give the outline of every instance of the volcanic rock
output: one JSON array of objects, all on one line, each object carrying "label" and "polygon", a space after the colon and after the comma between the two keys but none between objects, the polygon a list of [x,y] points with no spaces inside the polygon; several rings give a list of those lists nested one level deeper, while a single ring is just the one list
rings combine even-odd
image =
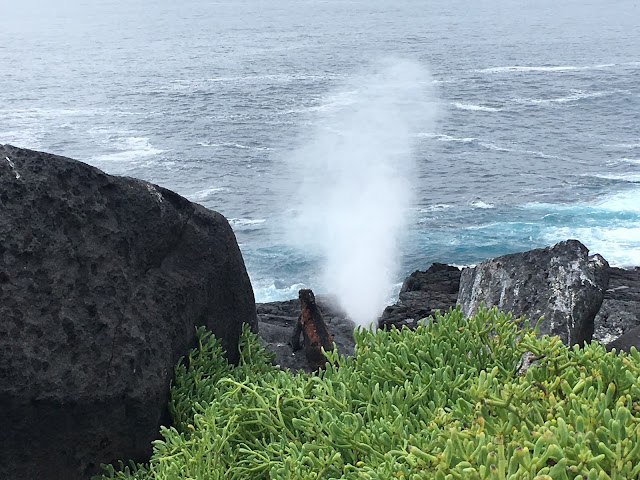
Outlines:
[{"label": "volcanic rock", "polygon": [[195,344],[195,328],[203,324],[221,339],[230,361],[238,360],[237,343],[243,321],[257,329],[255,304],[251,285],[233,232],[223,216],[192,203],[170,191],[144,181],[107,175],[94,167],[66,158],[4,145],[0,147],[0,423],[5,440],[0,449],[0,479],[86,479],[99,470],[99,464],[129,458],[140,462],[149,458],[152,440],[158,437],[160,424],[167,420],[169,385],[177,359]]},{"label": "volcanic rock", "polygon": [[377,324],[381,328],[387,328],[393,325],[399,328],[403,325],[413,328],[418,320],[434,315],[438,309],[443,313],[455,306],[458,294],[461,272],[457,267],[447,265],[439,263],[434,263],[425,271],[414,271],[410,276],[406,278],[401,288],[398,301],[393,305],[387,306]]},{"label": "volcanic rock", "polygon": [[602,303],[608,283],[608,263],[600,255],[588,256],[588,249],[576,240],[568,240],[546,248],[511,254],[484,261],[473,268],[467,268],[462,271],[458,301],[465,315],[475,314],[482,302],[487,307],[497,306],[500,310],[512,313],[515,317],[526,316],[534,322],[540,317],[544,317],[540,325],[540,334],[558,335],[566,345],[582,344],[591,340],[594,329],[594,319]]},{"label": "volcanic rock", "polygon": [[612,350],[630,352],[630,348],[633,346],[640,352],[640,325],[627,331],[619,337],[613,341],[606,344],[607,352]]},{"label": "volcanic rock", "polygon": [[633,269],[610,268],[610,278],[608,287],[605,293],[602,305],[595,319],[595,326],[594,339],[606,344],[608,348],[624,349],[626,352],[633,345],[640,349],[640,299],[640,266]]}]

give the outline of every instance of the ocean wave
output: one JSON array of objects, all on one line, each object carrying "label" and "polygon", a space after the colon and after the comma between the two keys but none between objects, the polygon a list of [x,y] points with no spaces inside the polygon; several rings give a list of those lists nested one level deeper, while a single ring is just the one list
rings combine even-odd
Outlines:
[{"label": "ocean wave", "polygon": [[544,152],[538,151],[526,150],[521,151],[525,153],[542,158],[553,159],[561,159],[563,158],[556,155],[545,154]]},{"label": "ocean wave", "polygon": [[612,266],[625,267],[636,266],[640,265],[640,221],[630,225],[610,227],[605,226],[599,227],[555,227],[543,232],[543,239],[550,244],[569,238],[578,238],[593,253],[600,253]]},{"label": "ocean wave", "polygon": [[426,207],[420,208],[419,211],[421,213],[426,213],[436,211],[440,211],[455,207],[453,206],[455,205],[447,204],[434,204],[436,205],[431,205]]},{"label": "ocean wave", "polygon": [[601,146],[606,147],[614,148],[618,148],[631,149],[640,148],[640,142],[636,142],[638,143],[629,143],[609,144],[601,144]]},{"label": "ocean wave", "polygon": [[470,143],[476,140],[476,138],[472,137],[458,138],[444,134],[438,134],[421,132],[421,133],[416,134],[417,137],[432,138],[438,141],[449,142],[453,142]]},{"label": "ocean wave", "polygon": [[635,212],[640,213],[640,189],[636,189],[611,195],[610,195],[597,202],[590,204],[584,203],[562,204],[557,204],[538,202],[532,202],[521,205],[522,208],[555,212],[575,212],[575,215],[580,214],[585,214],[600,211],[615,213],[626,212],[624,213]]},{"label": "ocean wave", "polygon": [[305,80],[319,80],[321,81],[333,79],[339,77],[336,75],[321,75],[299,74],[268,74],[264,75],[231,76],[212,77],[206,79],[206,81],[215,83],[224,82],[244,82],[263,81],[265,80],[283,82],[282,83]]},{"label": "ocean wave", "polygon": [[495,205],[493,204],[482,202],[484,201],[476,200],[478,201],[473,201],[469,204],[474,208],[487,209],[491,209],[495,208]]},{"label": "ocean wave", "polygon": [[[640,189],[638,189],[612,195],[607,197],[597,204],[597,207],[606,210],[616,212],[636,212],[640,213]],[[638,239],[640,239],[639,235]]]},{"label": "ocean wave", "polygon": [[330,112],[354,105],[357,101],[359,92],[358,90],[347,90],[349,91],[344,91],[324,99],[325,103],[313,106],[307,108],[307,111],[316,112]]},{"label": "ocean wave", "polygon": [[520,243],[524,246],[533,244],[550,245],[569,238],[577,238],[594,253],[600,253],[613,266],[625,267],[640,265],[640,189],[610,196],[597,203],[552,204],[548,203],[531,203],[520,206],[534,211],[517,221],[495,220],[482,224],[464,227],[470,237],[466,240],[476,245],[504,242],[505,238],[511,238],[511,243]]},{"label": "ocean wave", "polygon": [[497,112],[503,110],[500,108],[498,108],[480,105],[469,104],[457,103],[457,102],[452,104],[457,108],[463,110],[475,111],[492,112]]},{"label": "ocean wave", "polygon": [[490,150],[505,152],[512,152],[515,150],[509,148],[501,147],[492,143],[488,142],[479,142],[479,145]]},{"label": "ocean wave", "polygon": [[282,83],[287,83],[307,80],[322,81],[330,80],[338,77],[334,75],[317,75],[295,74],[266,74],[264,75],[253,75],[221,76],[195,80],[187,79],[178,79],[169,81],[168,83],[155,88],[160,91],[180,91],[207,88],[206,84],[218,84],[222,83],[239,84]]},{"label": "ocean wave", "polygon": [[37,150],[42,148],[41,142],[42,132],[33,128],[27,128],[23,129],[0,132],[0,144],[9,144],[23,148],[28,148]]},{"label": "ocean wave", "polygon": [[[503,226],[512,225],[514,222],[505,222],[495,221],[481,224],[464,226],[464,230],[470,231],[479,230],[495,229]],[[459,245],[463,242],[458,238],[454,238],[449,241],[449,245]]]},{"label": "ocean wave", "polygon": [[314,105],[289,109],[278,113],[278,115],[301,114],[307,114],[313,112],[330,113],[338,111],[351,106],[357,103],[359,91],[357,90],[347,90],[321,99],[322,103]]},{"label": "ocean wave", "polygon": [[619,161],[621,162],[630,163],[640,164],[640,158],[621,158]]},{"label": "ocean wave", "polygon": [[623,182],[636,183],[640,183],[640,174],[616,174],[605,173],[601,174],[584,174],[583,176],[599,178],[619,181]]},{"label": "ocean wave", "polygon": [[254,288],[255,299],[256,303],[265,303],[277,301],[284,301],[296,298],[298,297],[298,290],[309,287],[303,283],[296,283],[286,286],[276,286],[275,282],[264,285],[256,285]]},{"label": "ocean wave", "polygon": [[230,142],[219,143],[197,142],[198,145],[203,147],[222,148],[248,149],[261,150],[270,150],[270,147],[250,146],[238,143]]},{"label": "ocean wave", "polygon": [[494,67],[476,70],[475,71],[479,73],[506,73],[517,72],[521,73],[536,72],[541,73],[552,72],[560,72],[586,70],[604,69],[616,66],[616,64],[596,64],[598,65],[578,66],[569,65],[561,66],[563,65],[555,66],[526,66],[518,65],[510,66]]},{"label": "ocean wave", "polygon": [[112,153],[104,154],[93,157],[93,160],[97,161],[116,162],[125,162],[138,159],[156,155],[164,152],[165,150],[154,148],[147,137],[128,137],[119,139],[115,146],[120,151]]},{"label": "ocean wave", "polygon": [[476,267],[477,264],[473,263],[465,264],[454,263],[450,263],[449,265],[455,267],[460,270],[462,270],[468,268],[472,268]]},{"label": "ocean wave", "polygon": [[541,151],[533,150],[523,150],[504,147],[487,141],[472,137],[459,138],[443,134],[423,133],[418,133],[417,137],[431,138],[438,141],[447,142],[470,143],[476,142],[480,146],[487,149],[500,152],[516,152],[530,155],[541,158],[550,159],[562,159],[562,157],[555,155],[545,153]]},{"label": "ocean wave", "polygon": [[591,98],[597,98],[611,95],[622,92],[620,91],[606,91],[588,92],[580,90],[576,90],[571,94],[566,96],[553,98],[544,98],[540,99],[532,98],[516,98],[512,100],[514,103],[532,105],[540,105],[556,103],[565,103],[578,101]]},{"label": "ocean wave", "polygon": [[190,200],[196,202],[205,200],[209,198],[212,194],[228,190],[227,188],[223,187],[213,187],[204,189],[188,195],[184,195]]},{"label": "ocean wave", "polygon": [[229,218],[229,224],[235,229],[245,231],[260,229],[262,224],[266,222],[266,219],[259,219],[237,218]]},{"label": "ocean wave", "polygon": [[457,83],[461,81],[460,79],[456,78],[452,78],[450,79],[435,79],[431,82],[434,84],[442,84]]}]

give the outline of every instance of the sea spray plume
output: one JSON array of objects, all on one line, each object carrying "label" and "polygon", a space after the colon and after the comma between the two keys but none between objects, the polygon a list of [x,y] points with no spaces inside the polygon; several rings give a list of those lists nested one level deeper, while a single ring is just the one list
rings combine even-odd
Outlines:
[{"label": "sea spray plume", "polygon": [[325,260],[321,289],[335,294],[350,317],[359,324],[368,325],[377,318],[390,294],[399,263],[398,241],[406,225],[412,198],[411,178],[414,174],[415,156],[413,150],[416,134],[429,128],[435,117],[431,77],[423,67],[412,61],[386,61],[350,79],[338,90],[328,97],[323,105],[316,109],[315,130],[309,143],[296,151],[291,157],[292,167],[301,181],[295,200],[298,214],[291,223],[289,238],[298,247],[320,251]]}]

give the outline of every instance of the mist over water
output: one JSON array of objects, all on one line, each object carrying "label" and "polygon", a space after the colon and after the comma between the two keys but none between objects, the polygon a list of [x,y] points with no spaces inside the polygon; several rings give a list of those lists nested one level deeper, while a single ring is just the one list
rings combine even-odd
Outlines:
[{"label": "mist over water", "polygon": [[350,78],[337,90],[328,95],[324,104],[316,110],[315,128],[310,137],[288,160],[294,176],[300,183],[293,200],[295,213],[288,229],[288,238],[294,247],[319,252],[324,262],[320,284],[310,286],[336,295],[341,305],[356,323],[367,326],[377,318],[388,301],[398,272],[400,256],[399,243],[401,233],[405,230],[414,195],[411,179],[415,172],[416,161],[414,147],[419,132],[431,129],[435,116],[435,104],[431,78],[426,68],[416,62],[404,60],[386,60]]}]

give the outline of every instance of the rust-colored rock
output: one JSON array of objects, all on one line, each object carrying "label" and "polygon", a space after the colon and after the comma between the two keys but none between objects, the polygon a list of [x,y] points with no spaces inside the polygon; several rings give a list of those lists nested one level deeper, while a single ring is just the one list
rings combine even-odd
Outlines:
[{"label": "rust-colored rock", "polygon": [[[295,326],[291,342],[294,351],[304,348],[305,354],[311,368],[315,370],[323,368],[327,361],[322,349],[329,351],[333,350],[333,338],[316,303],[313,292],[309,289],[301,289],[299,292],[299,297],[301,309],[301,313]],[[300,342],[300,336],[301,332],[303,336],[303,342],[301,346]]]}]

